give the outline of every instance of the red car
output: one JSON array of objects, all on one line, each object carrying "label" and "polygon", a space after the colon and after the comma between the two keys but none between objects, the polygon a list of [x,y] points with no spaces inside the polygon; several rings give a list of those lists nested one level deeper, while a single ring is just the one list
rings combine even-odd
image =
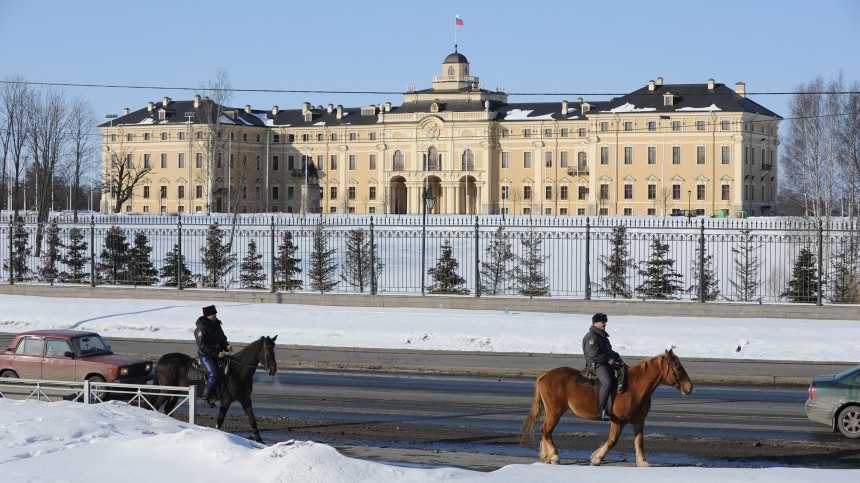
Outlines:
[{"label": "red car", "polygon": [[55,330],[37,330],[20,333],[14,337],[5,352],[0,353],[0,378],[16,378],[63,381],[81,381],[88,380],[94,382],[145,384],[152,378],[152,361],[112,353],[107,343],[97,333],[86,331],[66,329]]}]

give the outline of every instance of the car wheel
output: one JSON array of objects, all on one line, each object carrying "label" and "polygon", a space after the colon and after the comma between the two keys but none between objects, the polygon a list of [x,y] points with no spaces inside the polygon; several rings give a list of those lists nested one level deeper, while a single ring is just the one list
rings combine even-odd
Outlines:
[{"label": "car wheel", "polygon": [[[108,398],[108,392],[102,389],[100,390],[92,390],[91,393],[96,402],[105,402]],[[106,382],[105,379],[100,376],[90,376],[87,380],[92,383],[102,383]]]},{"label": "car wheel", "polygon": [[18,378],[18,374],[11,370],[6,370],[1,373],[0,374],[0,378]]},{"label": "car wheel", "polygon": [[848,406],[841,410],[837,418],[836,424],[839,431],[846,437],[854,439],[856,438],[860,438],[860,406]]}]

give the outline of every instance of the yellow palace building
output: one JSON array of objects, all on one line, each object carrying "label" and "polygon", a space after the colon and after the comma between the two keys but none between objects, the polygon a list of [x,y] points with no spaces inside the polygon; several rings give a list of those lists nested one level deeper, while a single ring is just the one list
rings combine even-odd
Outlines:
[{"label": "yellow palace building", "polygon": [[112,195],[103,197],[101,210],[148,213],[229,212],[422,213],[422,196],[434,195],[433,214],[647,215],[658,216],[698,209],[708,216],[767,215],[776,200],[778,128],[781,117],[748,98],[744,82],[730,88],[711,79],[701,84],[667,84],[659,77],[633,92],[607,101],[571,99],[548,102],[510,103],[505,91],[484,89],[463,54],[455,52],[445,58],[429,89],[407,89],[400,105],[385,104],[356,107],[303,105],[295,109],[261,109],[227,107],[201,96],[179,102],[166,97],[132,113],[129,109],[99,126],[103,137],[103,182]]}]

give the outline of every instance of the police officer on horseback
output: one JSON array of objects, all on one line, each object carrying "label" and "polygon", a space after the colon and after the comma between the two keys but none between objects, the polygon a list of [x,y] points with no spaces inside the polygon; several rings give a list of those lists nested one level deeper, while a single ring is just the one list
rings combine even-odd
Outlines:
[{"label": "police officer on horseback", "polygon": [[217,311],[214,305],[203,307],[203,315],[196,320],[195,337],[198,348],[198,355],[209,376],[202,397],[203,404],[214,408],[213,398],[215,389],[219,385],[221,378],[219,369],[218,360],[224,357],[226,353],[232,351],[232,347],[229,343],[223,331],[220,320],[216,317]]},{"label": "police officer on horseback", "polygon": [[608,318],[605,313],[596,313],[592,318],[592,324],[588,332],[584,337],[582,343],[583,351],[588,367],[595,371],[600,384],[598,392],[598,417],[604,421],[610,420],[611,412],[607,405],[614,382],[615,368],[623,366],[619,354],[613,350],[607,333],[605,329]]}]

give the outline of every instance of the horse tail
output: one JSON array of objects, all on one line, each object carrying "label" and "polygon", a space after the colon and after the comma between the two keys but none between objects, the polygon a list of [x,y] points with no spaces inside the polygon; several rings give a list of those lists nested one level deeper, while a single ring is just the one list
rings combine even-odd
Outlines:
[{"label": "horse tail", "polygon": [[549,371],[541,371],[536,378],[534,392],[530,411],[522,426],[520,434],[520,445],[523,445],[528,437],[531,445],[535,443],[534,426],[537,420],[541,415],[544,409],[542,398],[540,394],[540,382]]}]

